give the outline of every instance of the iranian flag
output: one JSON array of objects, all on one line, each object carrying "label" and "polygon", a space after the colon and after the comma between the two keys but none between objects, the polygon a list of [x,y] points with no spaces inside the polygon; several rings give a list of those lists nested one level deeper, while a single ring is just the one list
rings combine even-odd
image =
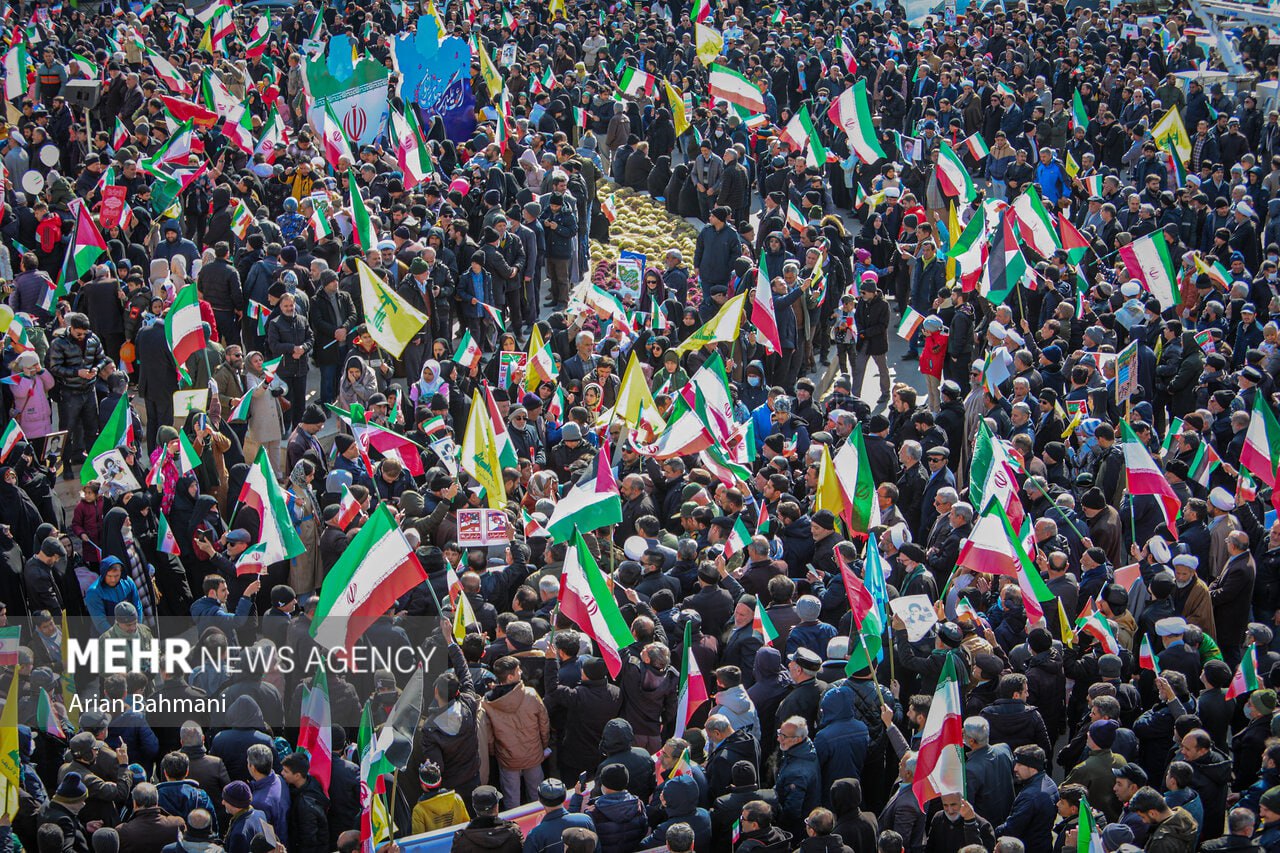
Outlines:
[{"label": "iranian flag", "polygon": [[422,477],[425,471],[420,453],[421,447],[409,439],[390,429],[374,423],[351,423],[352,433],[359,443],[362,451],[366,454],[371,450],[375,450],[384,457],[395,457],[412,477]]},{"label": "iranian flag", "polygon": [[872,114],[867,96],[865,79],[859,79],[855,84],[841,93],[828,110],[828,116],[834,123],[845,131],[851,148],[863,164],[870,164],[887,157],[878,140],[872,121]]},{"label": "iranian flag", "polygon": [[1050,258],[1061,246],[1054,224],[1045,208],[1038,191],[1032,186],[1028,186],[1025,192],[1019,195],[1010,208],[1018,226],[1019,235],[1023,243],[1044,258]]},{"label": "iranian flag", "polygon": [[779,634],[772,622],[765,609],[760,596],[757,596],[752,628],[754,634],[758,635],[766,645],[771,645],[778,638]]},{"label": "iranian flag", "polygon": [[1247,653],[1242,659],[1227,690],[1225,696],[1229,700],[1256,690],[1261,686],[1257,671],[1256,645],[1250,645]]},{"label": "iranian flag", "polygon": [[238,117],[234,117],[234,112],[222,121],[221,131],[231,144],[243,153],[252,155],[254,148],[254,139],[252,133],[251,114],[248,110],[240,109]]},{"label": "iranian flag", "polygon": [[1129,274],[1140,283],[1159,300],[1163,310],[1181,304],[1180,292],[1175,283],[1176,268],[1162,231],[1156,231],[1120,248],[1119,253]]},{"label": "iranian flag", "polygon": [[1090,122],[1086,109],[1078,89],[1074,89],[1073,93],[1071,115],[1070,117],[1072,130],[1079,126],[1087,129]]},{"label": "iranian flag", "polygon": [[17,444],[18,443],[27,439],[17,420],[11,420],[0,437],[0,463],[5,462]]},{"label": "iranian flag", "polygon": [[66,734],[63,727],[65,721],[52,701],[47,691],[43,688],[38,688],[38,701],[36,711],[36,729],[40,732],[62,740],[66,740]]},{"label": "iranian flag", "polygon": [[614,193],[610,193],[607,197],[602,200],[600,205],[605,218],[611,223],[615,222],[617,218],[616,198]]},{"label": "iranian flag", "polygon": [[4,55],[4,65],[5,77],[4,82],[6,99],[12,101],[26,94],[28,90],[27,77],[27,70],[29,63],[28,53],[24,42],[20,40]]},{"label": "iranian flag", "polygon": [[970,498],[975,506],[984,507],[989,498],[995,498],[1005,510],[1014,529],[1020,531],[1025,513],[1018,496],[1018,485],[1014,475],[1014,462],[1003,442],[991,433],[984,420],[979,420],[970,472]]},{"label": "iranian flag", "polygon": [[712,13],[712,9],[711,0],[695,0],[690,11],[690,19],[692,24],[703,23],[711,17]]},{"label": "iranian flag", "polygon": [[1027,615],[1029,625],[1046,624],[1044,604],[1055,599],[1053,593],[1048,589],[1035,564],[1029,556],[1028,542],[1033,542],[1030,522],[1025,516],[1020,531],[1015,532],[1004,509],[993,495],[989,498],[986,513],[993,513],[999,520],[1003,528],[1005,539],[1012,547],[1015,560],[1014,567],[1015,577],[1023,596],[1023,605]]},{"label": "iranian flag", "polygon": [[503,468],[516,468],[519,464],[511,437],[507,427],[506,421],[498,407],[491,388],[485,380],[483,384],[487,410],[493,426],[497,450],[497,456]]},{"label": "iranian flag", "polygon": [[960,279],[964,292],[970,292],[976,289],[988,257],[988,219],[985,205],[980,205],[957,238],[948,253],[948,260],[955,262],[957,275]]},{"label": "iranian flag", "polygon": [[904,340],[910,341],[924,321],[925,317],[911,307],[907,306],[897,329],[897,335]]},{"label": "iranian flag", "polygon": [[936,169],[939,183],[944,193],[957,199],[960,204],[970,204],[976,199],[976,190],[967,169],[956,152],[948,145],[941,145],[938,150]]},{"label": "iranian flag", "polygon": [[724,555],[726,559],[730,559],[736,554],[744,550],[751,539],[751,533],[740,516],[735,521],[724,546]]},{"label": "iranian flag", "polygon": [[961,142],[965,149],[975,161],[979,161],[989,155],[989,148],[982,137],[980,133],[974,133]]},{"label": "iranian flag", "polygon": [[[323,129],[322,133],[324,157],[334,169],[339,168],[341,158],[345,157],[349,164],[354,163],[355,159],[351,152],[349,143],[340,122],[334,114],[330,105],[326,103],[323,112]],[[350,186],[355,186],[353,181]]]},{"label": "iranian flag", "polygon": [[309,688],[304,685],[297,748],[306,750],[310,758],[311,772],[328,796],[332,773],[332,758],[333,748],[331,707],[326,673],[322,657]]},{"label": "iranian flag", "polygon": [[679,688],[677,696],[677,711],[674,734],[677,738],[682,737],[689,722],[700,706],[709,699],[704,677],[693,654],[692,643],[692,622],[685,621]]},{"label": "iranian flag", "polygon": [[275,147],[277,143],[287,143],[286,127],[274,105],[272,110],[263,126],[262,132],[253,148],[253,154],[263,156],[268,164],[272,163],[276,156]]},{"label": "iranian flag", "polygon": [[251,58],[259,56],[266,51],[269,39],[271,26],[270,13],[269,9],[263,14],[258,17],[248,37],[245,47],[245,55]]},{"label": "iranian flag", "polygon": [[846,499],[844,517],[850,536],[860,538],[868,536],[870,530],[880,524],[880,509],[875,493],[875,484],[865,444],[862,424],[858,424],[834,458],[833,463],[839,482],[845,493]]},{"label": "iranian flag", "polygon": [[1078,624],[1077,633],[1084,632],[1096,639],[1100,644],[1104,652],[1110,654],[1119,654],[1120,646],[1114,634],[1106,617],[1096,610],[1094,610]]},{"label": "iranian flag", "polygon": [[457,350],[454,356],[454,360],[468,370],[479,362],[482,356],[482,350],[474,340],[469,330],[465,330]]},{"label": "iranian flag", "polygon": [[164,513],[160,512],[158,515],[158,531],[157,535],[158,543],[158,550],[164,553],[176,556],[181,554],[180,547],[172,531]]},{"label": "iranian flag", "polygon": [[232,422],[247,422],[251,410],[254,390],[248,390],[238,402],[228,420]]},{"label": "iranian flag", "polygon": [[0,666],[17,666],[19,661],[19,653],[21,629],[21,625],[9,625],[0,628]]},{"label": "iranian flag", "polygon": [[244,240],[250,227],[256,222],[255,218],[241,199],[236,199],[234,207],[231,213],[231,229],[239,239]]},{"label": "iranian flag", "polygon": [[766,113],[766,105],[759,88],[740,73],[722,65],[713,64],[709,66],[709,90],[711,95],[742,107],[755,114]]},{"label": "iranian flag", "polygon": [[429,152],[416,128],[416,121],[412,115],[414,107],[410,107],[404,114],[391,110],[390,116],[396,147],[397,161],[404,176],[404,184],[406,190],[428,181],[434,172]]},{"label": "iranian flag", "polygon": [[259,448],[258,455],[254,463],[250,468],[239,496],[240,501],[258,511],[261,521],[259,543],[264,546],[263,555],[267,564],[291,559],[302,554],[306,550],[294,527],[284,494],[273,471],[266,448]]},{"label": "iranian flag", "polygon": [[311,636],[324,648],[350,650],[355,642],[373,622],[389,610],[399,597],[428,578],[385,503],[380,503],[324,580],[319,596],[319,604],[311,629]]},{"label": "iranian flag", "polygon": [[637,453],[658,460],[663,460],[696,454],[714,445],[716,438],[708,428],[703,416],[688,400],[687,396],[697,393],[686,385],[681,394],[677,397],[675,406],[664,429],[653,442],[644,442],[640,430],[631,430],[631,442]]},{"label": "iranian flag", "polygon": [[550,534],[547,530],[541,523],[522,508],[521,508],[523,532],[526,539],[538,537],[545,538],[549,538]]},{"label": "iranian flag", "polygon": [[1159,675],[1161,671],[1157,659],[1153,652],[1149,637],[1144,632],[1140,647],[1139,662],[1140,668],[1147,670]]},{"label": "iranian flag", "polygon": [[622,522],[622,511],[619,491],[606,450],[601,447],[595,460],[579,480],[557,504],[547,526],[554,542],[568,542],[573,538],[575,529],[589,531]]},{"label": "iranian flag", "polygon": [[177,364],[182,365],[194,354],[202,350],[206,345],[204,327],[200,312],[198,291],[196,283],[192,282],[179,291],[164,319],[165,336],[170,349]]},{"label": "iranian flag", "polygon": [[537,325],[535,325],[529,339],[529,352],[528,367],[525,380],[525,390],[529,392],[535,392],[542,382],[551,382],[556,375],[554,355],[549,341],[545,343]]},{"label": "iranian flag", "polygon": [[706,469],[729,488],[745,488],[744,484],[751,479],[751,469],[729,458],[719,446],[714,444],[699,453],[699,464]]},{"label": "iranian flag", "polygon": [[632,644],[635,639],[619,609],[609,582],[601,572],[578,527],[574,526],[571,531],[562,570],[559,598],[560,611],[593,639],[613,678],[621,671],[620,650]]},{"label": "iranian flag", "polygon": [[1262,394],[1255,395],[1252,415],[1241,452],[1240,463],[1252,476],[1267,486],[1275,488],[1277,480],[1277,468],[1280,463],[1280,423]]},{"label": "iranian flag", "polygon": [[1224,291],[1228,289],[1234,281],[1230,272],[1215,258],[1211,256],[1207,258],[1198,253],[1194,257],[1195,267],[1198,275],[1203,274],[1208,275],[1212,281],[1215,288]]},{"label": "iranian flag", "polygon": [[336,520],[338,528],[345,530],[354,521],[361,511],[361,504],[354,496],[348,486],[343,484]]},{"label": "iranian flag", "polygon": [[128,144],[130,136],[128,129],[123,125],[118,116],[115,119],[115,125],[111,141],[111,145],[113,149],[118,150]]},{"label": "iranian flag", "polygon": [[755,276],[755,288],[751,296],[751,323],[760,334],[766,350],[774,355],[782,351],[782,339],[778,334],[778,319],[773,310],[773,288],[769,282],[768,268],[764,264],[764,248],[760,252],[760,267]]},{"label": "iranian flag", "polygon": [[1131,495],[1150,495],[1156,498],[1161,507],[1168,528],[1176,538],[1176,520],[1180,510],[1181,502],[1141,441],[1126,421],[1121,419],[1122,435],[1122,448],[1124,456],[1128,490]]},{"label": "iranian flag", "polygon": [[176,93],[189,96],[193,94],[193,89],[187,81],[185,75],[176,68],[160,54],[146,45],[135,35],[135,41],[151,64],[157,76],[167,89]]},{"label": "iranian flag", "polygon": [[656,80],[653,75],[627,65],[623,69],[618,81],[618,88],[624,96],[635,98],[652,95]]},{"label": "iranian flag", "polygon": [[788,123],[782,132],[783,138],[790,143],[795,151],[807,151],[806,162],[810,168],[824,168],[827,158],[827,150],[822,144],[808,108],[808,104],[804,104]]},{"label": "iranian flag", "polygon": [[937,685],[925,725],[922,731],[915,772],[912,786],[922,810],[930,800],[943,795],[963,794],[965,769],[962,730],[963,710],[954,654],[947,654]]}]

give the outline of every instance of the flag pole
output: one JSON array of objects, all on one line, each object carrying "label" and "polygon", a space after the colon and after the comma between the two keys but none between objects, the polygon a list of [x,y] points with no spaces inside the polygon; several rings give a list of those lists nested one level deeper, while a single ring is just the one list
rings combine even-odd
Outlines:
[{"label": "flag pole", "polygon": [[855,634],[866,658],[868,669],[871,674],[871,682],[876,696],[879,700],[882,707],[885,707],[887,704],[879,687],[878,679],[876,677],[876,668],[871,659],[868,647],[866,645],[865,638],[862,634],[861,627],[853,617],[853,613],[851,609],[850,613],[851,619],[851,639]]}]

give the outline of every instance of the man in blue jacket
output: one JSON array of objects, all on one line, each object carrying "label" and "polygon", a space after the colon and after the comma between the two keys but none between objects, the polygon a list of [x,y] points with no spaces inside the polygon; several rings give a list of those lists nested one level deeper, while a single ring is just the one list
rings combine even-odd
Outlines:
[{"label": "man in blue jacket", "polygon": [[254,608],[253,598],[262,584],[256,579],[246,587],[233,613],[226,609],[226,603],[229,591],[225,579],[218,575],[210,575],[203,580],[202,587],[204,596],[192,603],[190,610],[192,617],[195,621],[197,634],[203,633],[206,628],[217,627],[225,633],[232,644],[236,644],[236,630],[246,626]]},{"label": "man in blue jacket", "polygon": [[811,811],[820,804],[823,786],[818,757],[813,741],[809,737],[808,724],[801,716],[788,717],[779,727],[777,733],[778,747],[781,752],[774,788],[780,807],[777,824],[797,837],[804,832],[804,820]]},{"label": "man in blue jacket", "polygon": [[822,698],[819,708],[819,729],[813,740],[822,778],[821,792],[824,805],[830,805],[830,786],[839,778],[861,778],[869,742],[869,728],[855,713],[855,696],[850,688],[842,686],[828,690]]},{"label": "man in blue jacket", "polygon": [[[523,853],[557,853],[564,848],[561,841],[563,831],[569,828],[578,827],[594,831],[595,827],[591,818],[583,814],[569,812],[565,806],[567,792],[563,783],[558,779],[551,778],[543,781],[538,788],[539,801],[544,810],[543,816],[537,826],[532,829],[524,840]],[[599,851],[598,842],[595,850]]]},{"label": "man in blue jacket", "polygon": [[1040,746],[1032,744],[1019,747],[1015,752],[1013,771],[1017,781],[1015,798],[1008,819],[996,829],[997,836],[1011,836],[1022,839],[1027,848],[1033,850],[1048,850],[1052,843],[1052,829],[1057,816],[1056,807],[1058,796],[1058,787],[1046,772],[1046,754]]}]

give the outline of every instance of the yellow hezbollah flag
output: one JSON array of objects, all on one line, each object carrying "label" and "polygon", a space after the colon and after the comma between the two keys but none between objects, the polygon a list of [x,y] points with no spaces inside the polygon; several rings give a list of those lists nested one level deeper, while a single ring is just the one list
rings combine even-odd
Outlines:
[{"label": "yellow hezbollah flag", "polygon": [[704,65],[710,65],[720,56],[724,43],[723,35],[713,28],[699,22],[696,26],[696,52],[699,59]]},{"label": "yellow hezbollah flag", "polygon": [[635,351],[631,353],[619,388],[614,409],[615,414],[621,416],[630,427],[639,427],[642,408],[646,407],[656,413],[657,407],[641,369]]},{"label": "yellow hezbollah flag", "polygon": [[1065,170],[1069,178],[1075,178],[1079,171],[1079,167],[1072,156],[1070,152],[1067,152],[1065,159]]},{"label": "yellow hezbollah flag", "polygon": [[565,0],[549,0],[548,7],[548,16],[553,19],[558,12],[563,15],[566,13]]},{"label": "yellow hezbollah flag", "polygon": [[686,114],[682,93],[669,82],[664,80],[664,84],[671,111],[677,138],[689,128],[689,124]]},{"label": "yellow hezbollah flag", "polygon": [[831,511],[838,518],[842,516],[846,506],[846,499],[828,448],[824,443],[822,447],[822,455],[819,465],[818,481],[814,507],[815,511],[826,509]]},{"label": "yellow hezbollah flag", "polygon": [[947,281],[954,281],[957,275],[956,263],[953,250],[954,246],[961,234],[961,227],[959,222],[956,204],[949,204],[947,226],[950,243],[947,260],[946,271]]},{"label": "yellow hezbollah flag", "polygon": [[453,635],[457,643],[461,643],[465,639],[467,626],[478,621],[473,609],[464,591],[458,595],[454,618]]},{"label": "yellow hezbollah flag", "polygon": [[379,346],[398,358],[410,341],[422,331],[429,318],[416,309],[401,297],[375,274],[363,260],[356,259],[366,324],[369,334]]},{"label": "yellow hezbollah flag", "polygon": [[461,467],[474,477],[485,490],[490,508],[504,510],[506,497],[495,430],[489,415],[486,401],[480,390],[473,393],[472,405],[461,449],[462,453]]},{"label": "yellow hezbollah flag", "polygon": [[1153,126],[1151,131],[1153,139],[1158,147],[1176,150],[1183,162],[1190,162],[1192,149],[1188,133],[1176,104]]},{"label": "yellow hezbollah flag", "polygon": [[9,818],[15,817],[18,807],[18,792],[21,786],[21,770],[18,731],[18,668],[15,667],[3,712],[0,716],[0,795],[0,813]]},{"label": "yellow hezbollah flag", "polygon": [[503,88],[503,80],[492,59],[477,36],[473,36],[473,46],[478,58],[481,75],[487,86],[491,98],[496,98]]},{"label": "yellow hezbollah flag", "polygon": [[736,341],[739,335],[746,298],[750,291],[745,291],[725,302],[715,316],[674,349],[679,356],[694,351],[710,343]]}]

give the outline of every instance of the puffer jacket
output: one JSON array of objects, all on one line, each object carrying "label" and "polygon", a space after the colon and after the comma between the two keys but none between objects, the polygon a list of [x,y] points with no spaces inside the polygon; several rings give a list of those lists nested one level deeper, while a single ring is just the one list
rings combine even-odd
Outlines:
[{"label": "puffer jacket", "polygon": [[[1174,808],[1171,816],[1153,829],[1143,849],[1148,853],[1190,853],[1196,849],[1198,837],[1201,833],[1194,819],[1183,807]],[[1205,835],[1211,834],[1206,826]],[[1220,827],[1215,835],[1221,835]]]},{"label": "puffer jacket", "polygon": [[1007,744],[1011,750],[1027,744],[1035,744],[1041,746],[1048,755],[1052,748],[1046,726],[1038,710],[1021,700],[1013,699],[998,699],[993,703],[985,707],[980,714],[988,721],[991,733],[990,738],[991,742]]},{"label": "puffer jacket", "polygon": [[808,739],[781,753],[774,788],[780,805],[778,824],[794,833],[798,829],[803,829],[803,821],[815,807],[820,805],[823,787],[820,766],[814,743]]},{"label": "puffer jacket", "polygon": [[[250,778],[246,758],[247,749],[255,743],[273,747],[272,738],[266,733],[267,728],[262,711],[256,700],[244,694],[232,702],[226,714],[226,728],[214,735],[209,753],[222,759],[230,779],[248,782]],[[275,770],[279,771],[279,763],[277,759]]]},{"label": "puffer jacket", "polygon": [[760,748],[752,733],[744,730],[734,730],[724,741],[712,748],[705,765],[705,770],[710,800],[714,800],[728,791],[732,784],[732,768],[739,761],[747,761],[759,771],[761,762]]},{"label": "puffer jacket", "polygon": [[426,720],[421,730],[423,756],[442,767],[442,783],[444,787],[456,789],[470,787],[479,776],[480,770],[479,725],[481,698],[473,693],[463,691],[448,705],[438,710]]},{"label": "puffer jacket", "polygon": [[[643,802],[628,791],[604,794],[590,801],[583,812],[593,821],[600,849],[606,851],[617,851],[621,853],[630,853],[640,848],[640,843],[649,830]],[[581,798],[575,795],[570,807],[572,811],[581,811]]]},{"label": "puffer jacket", "polygon": [[[83,393],[91,389],[96,379],[96,372],[108,362],[101,342],[97,335],[92,332],[88,333],[82,345],[70,337],[67,329],[60,329],[52,336],[46,358],[47,367],[65,391],[73,393]],[[95,375],[87,380],[77,373],[82,369],[94,370]]]},{"label": "puffer jacket", "polygon": [[[546,709],[535,690],[518,681],[513,684],[496,687],[486,695],[482,703],[483,714],[480,719],[480,736],[482,744],[489,746],[503,769],[522,771],[540,765],[544,757],[543,752],[549,743],[550,728]],[[481,771],[483,777],[487,768],[482,766]]]},{"label": "puffer jacket", "polygon": [[851,689],[838,687],[827,691],[822,698],[819,708],[819,728],[813,739],[823,782],[822,797],[824,805],[830,805],[830,787],[838,779],[860,777],[869,745],[869,731],[865,723],[855,715],[855,697]]},{"label": "puffer jacket", "polygon": [[641,850],[664,845],[667,830],[678,822],[688,824],[695,834],[694,850],[708,850],[711,842],[711,823],[709,811],[698,806],[699,786],[691,775],[682,775],[667,781],[662,788],[662,799],[665,804],[667,819],[657,825],[652,832],[641,841]]},{"label": "puffer jacket", "polygon": [[1210,840],[1222,836],[1226,815],[1226,801],[1232,780],[1233,766],[1231,758],[1214,746],[1210,751],[1191,763],[1193,772],[1190,786],[1198,792],[1204,804],[1204,820],[1200,836],[1202,840]]}]

